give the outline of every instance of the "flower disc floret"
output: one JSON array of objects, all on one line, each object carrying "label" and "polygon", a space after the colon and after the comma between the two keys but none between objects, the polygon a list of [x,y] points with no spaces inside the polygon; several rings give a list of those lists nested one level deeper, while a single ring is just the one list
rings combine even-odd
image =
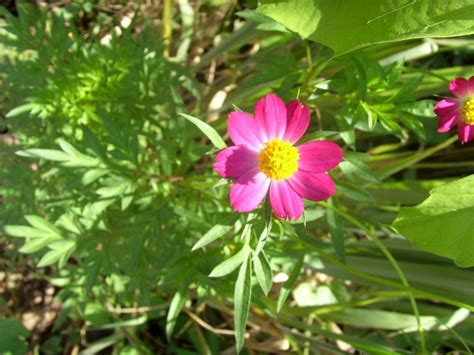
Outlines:
[{"label": "flower disc floret", "polygon": [[298,169],[298,164],[299,156],[298,149],[294,147],[287,141],[283,141],[278,138],[276,138],[267,143],[265,147],[261,152],[259,156],[260,170],[272,180],[281,180],[290,178]]},{"label": "flower disc floret", "polygon": [[469,125],[474,125],[474,99],[472,98],[466,101],[461,111],[461,114],[463,122]]}]

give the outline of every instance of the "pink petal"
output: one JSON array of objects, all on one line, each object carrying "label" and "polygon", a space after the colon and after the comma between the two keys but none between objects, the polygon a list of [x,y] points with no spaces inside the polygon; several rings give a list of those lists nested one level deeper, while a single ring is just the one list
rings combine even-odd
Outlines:
[{"label": "pink petal", "polygon": [[469,87],[468,92],[469,90],[468,95],[473,96],[474,94],[474,76],[471,76],[468,80]]},{"label": "pink petal", "polygon": [[297,142],[304,134],[308,128],[310,123],[310,112],[307,106],[303,105],[299,100],[293,100],[286,105],[287,112],[287,125],[283,140],[289,140],[293,144]]},{"label": "pink petal", "polygon": [[286,180],[280,180],[276,181],[272,181],[270,188],[270,201],[272,208],[274,212],[278,218],[283,219],[296,220],[302,215],[304,208],[303,198],[294,191]]},{"label": "pink petal", "polygon": [[236,178],[242,175],[248,171],[257,168],[259,163],[258,158],[258,153],[255,151],[250,149],[246,146],[239,145],[241,146],[233,146],[226,148],[218,153],[216,156],[216,161],[213,167],[216,172],[223,177],[228,178]]},{"label": "pink petal", "polygon": [[474,139],[474,126],[472,125],[468,125],[462,122],[460,122],[458,128],[458,135],[461,142],[466,143]]},{"label": "pink petal", "polygon": [[450,117],[451,116],[458,111],[461,107],[459,100],[450,98],[441,100],[435,105],[434,110],[435,114],[440,117],[446,116]]},{"label": "pink petal", "polygon": [[443,116],[439,118],[438,125],[438,132],[443,133],[450,131],[460,120],[459,114],[456,112],[449,116]]},{"label": "pink petal", "polygon": [[245,173],[238,178],[233,184],[230,191],[230,199],[233,209],[239,212],[248,212],[257,208],[264,198],[268,190],[270,183],[270,179],[263,173],[258,171],[258,168]]},{"label": "pink petal", "polygon": [[330,176],[325,173],[311,173],[303,171],[297,171],[288,181],[292,188],[301,196],[305,198],[310,200],[317,201],[325,200],[335,194],[336,188],[334,183]]},{"label": "pink petal", "polygon": [[235,145],[246,145],[257,150],[262,148],[263,144],[260,138],[259,130],[255,121],[250,115],[244,112],[230,112],[228,119],[228,125],[227,127],[229,135],[231,139]]},{"label": "pink petal", "polygon": [[343,151],[337,144],[329,141],[314,141],[316,142],[311,142],[298,146],[299,154],[299,169],[302,170],[316,173],[330,170],[336,167],[343,158]]},{"label": "pink petal", "polygon": [[463,78],[455,78],[449,83],[448,87],[452,94],[457,97],[462,98],[464,98],[468,96],[469,92],[469,85],[470,87],[468,80],[467,80]]},{"label": "pink petal", "polygon": [[256,104],[254,112],[254,117],[260,132],[260,137],[266,142],[270,141],[275,138],[282,138],[285,132],[286,127],[287,115],[286,107],[283,101],[276,95],[270,93],[259,100]]}]

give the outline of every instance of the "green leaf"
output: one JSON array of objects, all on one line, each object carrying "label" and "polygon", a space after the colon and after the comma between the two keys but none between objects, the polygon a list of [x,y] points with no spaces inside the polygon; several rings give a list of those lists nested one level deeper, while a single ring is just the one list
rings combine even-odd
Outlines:
[{"label": "green leaf", "polygon": [[192,252],[203,247],[222,237],[223,236],[233,228],[233,225],[219,225],[219,224],[214,226],[200,239],[196,243],[192,248]]},{"label": "green leaf", "polygon": [[231,273],[239,267],[242,263],[246,257],[248,253],[248,247],[244,246],[240,251],[214,268],[209,275],[209,277],[222,277],[227,275]]},{"label": "green leaf", "polygon": [[304,260],[304,254],[300,256],[300,257],[296,263],[288,279],[283,286],[280,292],[279,297],[277,303],[277,312],[280,312],[289,295],[292,288],[295,283],[296,282],[299,275],[303,266]]},{"label": "green leaf", "polygon": [[31,103],[27,103],[27,104],[22,105],[13,109],[6,114],[5,117],[7,118],[11,118],[19,115],[26,112],[31,111],[34,106],[35,108],[35,104]]},{"label": "green leaf", "polygon": [[66,252],[67,251],[59,250],[51,250],[44,254],[37,265],[37,267],[45,267],[51,265],[60,260],[60,259]]},{"label": "green leaf", "polygon": [[15,355],[20,354],[26,354],[28,351],[28,342],[24,339],[30,336],[30,332],[24,327],[21,321],[16,319],[10,318],[0,319],[0,332],[1,336],[0,343],[0,354],[11,354]]},{"label": "green leaf", "polygon": [[166,323],[166,333],[168,340],[171,339],[176,322],[178,316],[185,304],[187,297],[187,292],[189,287],[186,282],[186,285],[180,288],[173,297],[168,311]]},{"label": "green leaf", "polygon": [[182,113],[180,113],[180,115],[192,123],[200,130],[205,134],[217,149],[222,149],[226,148],[226,144],[225,143],[221,137],[215,129],[205,122],[199,119],[189,115]]},{"label": "green leaf", "polygon": [[18,251],[25,254],[29,254],[34,253],[42,249],[48,245],[53,241],[58,239],[55,237],[48,237],[44,238],[36,238],[27,240],[23,246]]},{"label": "green leaf", "polygon": [[339,205],[337,200],[335,197],[331,197],[328,201],[328,204],[333,207],[327,209],[327,219],[331,235],[332,242],[336,253],[336,255],[341,262],[345,263],[345,243],[344,234],[343,223],[342,219],[340,215],[336,213],[335,209],[339,209]]},{"label": "green leaf", "polygon": [[392,225],[416,247],[435,254],[453,259],[458,266],[465,267],[474,266],[474,230],[470,222],[474,211],[474,174],[465,178],[447,184],[430,191],[430,197],[418,206],[413,207],[401,208],[398,217]]},{"label": "green leaf", "polygon": [[31,227],[19,225],[7,225],[6,227],[5,225],[5,230],[6,234],[7,234],[14,237],[25,238],[41,238],[49,236],[49,232],[45,232]]},{"label": "green leaf", "polygon": [[263,250],[260,253],[254,256],[253,261],[255,275],[260,286],[265,295],[268,295],[271,289],[273,276],[271,267],[269,262]]},{"label": "green leaf", "polygon": [[474,7],[469,1],[457,1],[447,2],[443,0],[399,0],[389,1],[345,0],[262,0],[257,12],[271,18],[305,38],[322,43],[334,49],[337,54],[346,52],[372,44],[399,41],[416,38],[433,37],[448,37],[466,35],[474,33],[474,21],[472,14]]},{"label": "green leaf", "polygon": [[252,287],[252,278],[251,261],[247,252],[246,260],[242,263],[235,286],[234,295],[234,316],[235,334],[237,353],[242,350],[244,343],[246,325],[250,306]]},{"label": "green leaf", "polygon": [[340,163],[339,167],[343,172],[346,176],[352,180],[356,180],[361,179],[371,182],[376,183],[380,181],[364,162],[357,160],[353,160],[349,161],[347,160]]},{"label": "green leaf", "polygon": [[52,242],[49,246],[52,250],[49,251],[42,257],[36,267],[43,267],[48,266],[56,262],[59,262],[59,266],[60,268],[64,266],[71,253],[73,252],[76,246],[76,242],[71,240],[61,240]]},{"label": "green leaf", "polygon": [[63,162],[69,160],[69,155],[63,152],[58,150],[46,149],[39,149],[33,148],[35,149],[30,149],[19,151],[16,152],[17,155],[30,158],[37,158],[54,161],[59,161]]},{"label": "green leaf", "polygon": [[61,234],[59,230],[52,224],[45,219],[39,216],[35,215],[25,215],[25,218],[28,222],[31,225],[35,228],[48,233],[61,237]]},{"label": "green leaf", "polygon": [[363,202],[374,202],[374,199],[370,193],[360,186],[343,181],[336,181],[336,191],[340,194],[346,197],[356,201]]},{"label": "green leaf", "polygon": [[104,324],[99,326],[92,327],[88,328],[92,330],[97,330],[114,329],[126,327],[133,327],[141,325],[145,323],[148,319],[147,315],[143,315],[143,316],[137,318],[111,323]]}]

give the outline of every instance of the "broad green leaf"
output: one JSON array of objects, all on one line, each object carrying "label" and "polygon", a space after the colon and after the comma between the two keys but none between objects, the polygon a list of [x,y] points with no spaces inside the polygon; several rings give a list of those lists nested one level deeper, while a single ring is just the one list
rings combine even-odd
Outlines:
[{"label": "broad green leaf", "polygon": [[248,249],[245,245],[239,252],[215,267],[208,276],[211,277],[222,277],[227,275],[231,273],[239,267],[242,263],[246,257],[248,253]]},{"label": "broad green leaf", "polygon": [[168,339],[171,339],[176,322],[178,316],[185,304],[187,298],[187,294],[189,286],[187,282],[177,291],[172,300],[168,311],[166,323],[166,334]]},{"label": "broad green leaf", "polygon": [[273,276],[271,267],[269,262],[263,250],[261,252],[253,257],[253,263],[254,267],[255,275],[260,286],[265,295],[268,295],[271,289]]},{"label": "broad green leaf", "polygon": [[235,286],[234,295],[234,313],[235,335],[237,352],[240,352],[243,347],[244,343],[246,325],[250,306],[252,287],[252,263],[247,252],[246,260],[242,263]]},{"label": "broad green leaf", "polygon": [[192,248],[192,251],[199,249],[209,244],[225,235],[228,232],[233,228],[233,225],[221,225],[219,224],[214,226],[200,239],[196,243]]},{"label": "broad green leaf", "polygon": [[430,197],[418,206],[402,208],[393,225],[399,232],[412,242],[413,246],[432,253],[453,259],[458,266],[465,267],[474,266],[474,230],[470,222],[474,211],[474,174],[467,177],[434,189],[430,191]]},{"label": "broad green leaf", "polygon": [[297,280],[303,266],[304,260],[304,255],[301,255],[297,262],[296,263],[288,279],[283,286],[280,292],[279,297],[277,303],[277,312],[280,312],[290,293],[293,286]]},{"label": "broad green leaf", "polygon": [[271,18],[305,38],[324,44],[334,49],[337,54],[346,52],[376,43],[391,42],[417,38],[432,37],[448,37],[466,35],[474,33],[474,19],[472,15],[474,6],[470,0],[463,0],[447,2],[442,0],[405,0],[383,1],[359,0],[262,0],[257,12]]},{"label": "broad green leaf", "polygon": [[30,333],[24,326],[20,320],[12,318],[4,318],[0,320],[0,332],[1,336],[0,343],[0,353],[3,354],[13,354],[11,355],[26,354],[28,351],[28,343],[26,340],[30,335]]},{"label": "broad green leaf", "polygon": [[221,137],[215,129],[205,122],[199,119],[189,115],[182,113],[180,113],[180,115],[192,123],[200,130],[205,134],[217,149],[223,149],[227,146]]}]

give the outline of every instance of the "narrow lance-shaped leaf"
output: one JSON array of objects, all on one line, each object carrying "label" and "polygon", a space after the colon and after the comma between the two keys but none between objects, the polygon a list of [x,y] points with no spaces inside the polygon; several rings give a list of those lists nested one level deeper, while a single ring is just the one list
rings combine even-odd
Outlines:
[{"label": "narrow lance-shaped leaf", "polygon": [[304,260],[304,255],[305,254],[301,255],[294,267],[288,279],[283,286],[280,292],[280,294],[277,303],[277,312],[280,312],[289,295],[291,290],[293,286],[297,280],[302,268]]},{"label": "narrow lance-shaped leaf", "polygon": [[192,251],[202,248],[207,245],[220,238],[223,236],[233,228],[233,225],[221,225],[219,224],[214,226],[200,239],[196,243],[192,248]]},{"label": "narrow lance-shaped leaf", "polygon": [[244,344],[246,324],[247,322],[250,305],[252,288],[252,275],[251,260],[248,253],[246,259],[243,263],[242,263],[235,286],[234,297],[234,313],[235,335],[237,352],[240,352]]},{"label": "narrow lance-shaped leaf", "polygon": [[339,207],[338,201],[334,196],[328,200],[328,204],[333,208],[327,208],[327,219],[333,244],[335,249],[336,255],[341,262],[345,263],[345,242],[344,237],[343,222],[341,217],[336,211]]},{"label": "narrow lance-shaped leaf", "polygon": [[180,113],[180,115],[192,123],[200,130],[201,130],[217,149],[223,149],[227,146],[226,145],[224,141],[215,129],[205,122],[199,119],[189,115],[182,113]]},{"label": "narrow lance-shaped leaf", "polygon": [[231,273],[239,267],[246,257],[248,253],[248,247],[244,246],[238,253],[227,259],[218,265],[213,269],[209,275],[209,277],[222,277],[227,275]]},{"label": "narrow lance-shaped leaf", "polygon": [[170,339],[173,333],[177,318],[182,309],[185,304],[187,297],[187,293],[189,286],[186,282],[185,286],[181,287],[174,296],[171,302],[170,307],[168,311],[166,325],[166,334],[168,339]]},{"label": "narrow lance-shaped leaf", "polygon": [[273,275],[272,270],[269,262],[263,250],[258,254],[254,255],[253,260],[255,275],[260,286],[265,295],[269,295],[267,294],[271,291]]}]

